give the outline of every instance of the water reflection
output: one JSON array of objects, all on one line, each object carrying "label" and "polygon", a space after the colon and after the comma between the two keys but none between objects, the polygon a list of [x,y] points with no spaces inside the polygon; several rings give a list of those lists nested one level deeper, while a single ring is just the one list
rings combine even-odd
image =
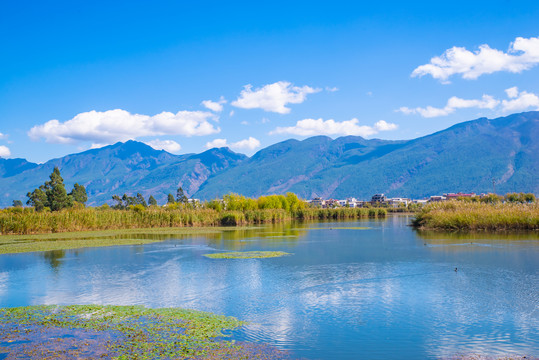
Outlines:
[{"label": "water reflection", "polygon": [[55,270],[56,272],[61,264],[61,260],[65,257],[66,251],[64,250],[53,250],[55,251],[50,251],[39,253],[49,264],[51,269]]},{"label": "water reflection", "polygon": [[[190,234],[130,233],[125,236],[164,240],[160,243],[48,253],[9,255],[0,256],[0,306],[87,303],[127,305],[142,304],[155,307],[180,306],[235,316],[251,323],[233,334],[239,339],[268,342],[302,357],[328,359],[384,359],[397,357],[401,359],[438,358],[471,352],[492,355],[519,354],[537,355],[539,326],[539,242],[529,234],[519,234],[517,238],[483,234],[472,238],[438,233],[416,233],[409,227],[407,217],[391,217],[386,220],[272,225],[249,228],[212,229]],[[230,250],[283,250],[294,254],[283,258],[235,260],[214,260],[202,256],[210,252]]]}]

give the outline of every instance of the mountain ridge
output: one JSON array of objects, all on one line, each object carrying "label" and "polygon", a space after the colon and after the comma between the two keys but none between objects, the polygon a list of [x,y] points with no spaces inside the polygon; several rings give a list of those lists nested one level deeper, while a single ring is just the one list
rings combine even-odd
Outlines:
[{"label": "mountain ridge", "polygon": [[174,194],[178,186],[182,186],[189,196],[204,199],[219,197],[229,192],[237,192],[249,197],[291,191],[305,198],[316,196],[369,198],[374,193],[382,192],[392,196],[420,197],[447,192],[464,191],[478,193],[492,191],[494,181],[497,192],[525,191],[539,193],[539,116],[539,112],[526,112],[493,119],[481,118],[456,124],[446,129],[416,139],[404,140],[365,139],[358,136],[345,136],[334,139],[326,136],[315,136],[301,140],[289,139],[269,146],[248,157],[226,148],[212,148],[201,153],[175,155],[162,150],[156,150],[143,143],[131,140],[50,160],[43,164],[35,164],[22,159],[0,159],[0,188],[4,189],[0,201],[0,206],[9,206],[13,200],[26,200],[25,194],[46,181],[54,166],[59,166],[69,191],[74,182],[87,186],[90,206],[110,201],[113,194],[133,194],[140,192],[146,197],[153,195],[163,204],[168,193]]}]

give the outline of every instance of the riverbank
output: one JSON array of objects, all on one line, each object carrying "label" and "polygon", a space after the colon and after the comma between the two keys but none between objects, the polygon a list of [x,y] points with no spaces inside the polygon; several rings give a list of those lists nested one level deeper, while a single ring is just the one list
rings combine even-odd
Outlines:
[{"label": "riverbank", "polygon": [[[65,250],[81,248],[114,246],[127,245],[140,245],[163,241],[172,238],[176,238],[188,236],[218,234],[230,228],[231,227],[183,227],[180,228],[125,229],[115,230],[85,231],[57,233],[22,235],[4,235],[0,236],[0,254],[9,254],[31,252]],[[240,231],[244,228],[239,226],[233,228]]]},{"label": "riverbank", "polygon": [[220,211],[212,209],[171,209],[156,207],[121,210],[94,208],[71,209],[54,212],[37,212],[30,208],[17,210],[7,209],[0,212],[0,235],[20,235],[122,229],[155,228],[230,226],[240,226],[253,224],[274,223],[295,220],[355,219],[385,217],[387,213],[386,209],[380,208],[346,208],[328,209],[310,208],[288,211],[281,209],[266,209],[235,211]]},{"label": "riverbank", "polygon": [[539,230],[539,203],[488,203],[457,201],[432,203],[424,207],[416,216],[412,223],[415,228],[425,230],[466,231],[502,231]]},{"label": "riverbank", "polygon": [[142,306],[121,306],[75,305],[73,306],[34,306],[11,308],[0,308],[0,355],[6,355],[10,358],[49,359],[77,358],[126,359],[174,358],[181,359],[284,359],[289,358],[286,353],[262,344],[240,343],[226,339],[223,331],[235,329],[245,324],[235,318],[198,311],[174,308],[149,309]]}]

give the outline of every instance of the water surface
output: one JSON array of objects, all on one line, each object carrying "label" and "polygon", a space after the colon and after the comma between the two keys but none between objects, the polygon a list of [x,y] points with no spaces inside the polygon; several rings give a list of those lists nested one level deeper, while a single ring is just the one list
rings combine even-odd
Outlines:
[{"label": "water surface", "polygon": [[[276,225],[182,237],[161,235],[163,242],[145,245],[109,247],[0,256],[0,306],[18,306],[38,304],[105,304],[126,305],[141,304],[152,307],[185,307],[238,317],[251,323],[233,334],[238,339],[265,342],[290,351],[296,356],[312,359],[409,359],[449,357],[459,354],[509,355],[513,354],[539,356],[539,236],[535,233],[513,235],[418,233],[407,226],[410,219],[404,215],[381,220]],[[202,256],[212,251],[269,250],[289,252],[291,256],[263,259],[210,259]]]}]

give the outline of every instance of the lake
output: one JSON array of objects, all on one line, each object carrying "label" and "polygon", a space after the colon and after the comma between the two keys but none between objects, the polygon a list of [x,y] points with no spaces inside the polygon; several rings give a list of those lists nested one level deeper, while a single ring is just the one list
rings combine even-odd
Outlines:
[{"label": "lake", "polygon": [[[127,305],[141,304],[151,307],[183,307],[234,316],[251,324],[232,333],[236,339],[263,342],[291,352],[294,357],[313,359],[436,359],[470,354],[539,356],[539,237],[537,233],[464,235],[444,233],[418,233],[408,226],[409,216],[391,216],[386,219],[340,222],[290,223],[220,231],[200,236],[161,236],[162,242],[145,245],[109,247],[10,255],[0,255],[0,307],[45,304],[104,304]],[[234,250],[276,250],[292,253],[285,257],[261,259],[208,259],[203,254]]]}]

